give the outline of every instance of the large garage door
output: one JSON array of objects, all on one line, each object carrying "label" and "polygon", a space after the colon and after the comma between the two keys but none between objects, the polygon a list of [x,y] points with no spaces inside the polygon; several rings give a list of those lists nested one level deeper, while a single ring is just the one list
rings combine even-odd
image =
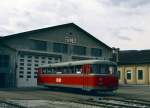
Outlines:
[{"label": "large garage door", "polygon": [[7,77],[6,75],[8,74],[5,74],[9,72],[9,63],[10,59],[9,61],[10,57],[9,55],[2,55],[4,54],[0,55],[0,88],[2,88],[6,87],[6,82],[5,84],[6,80],[6,76]]},{"label": "large garage door", "polygon": [[0,73],[0,88],[4,88],[5,86],[5,73]]},{"label": "large garage door", "polygon": [[37,75],[36,68],[41,65],[53,63],[60,62],[61,60],[62,59],[58,57],[56,58],[57,57],[43,56],[27,55],[19,55],[18,60],[17,71],[17,75],[18,81],[17,79],[18,85],[18,87],[26,87],[37,86]]}]

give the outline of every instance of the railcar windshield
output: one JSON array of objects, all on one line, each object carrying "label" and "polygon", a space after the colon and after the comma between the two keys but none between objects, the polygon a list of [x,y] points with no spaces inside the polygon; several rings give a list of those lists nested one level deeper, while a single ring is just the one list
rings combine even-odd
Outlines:
[{"label": "railcar windshield", "polygon": [[116,75],[117,73],[116,74],[117,70],[117,67],[115,65],[101,64],[93,64],[92,67],[92,72],[95,74],[109,74]]}]

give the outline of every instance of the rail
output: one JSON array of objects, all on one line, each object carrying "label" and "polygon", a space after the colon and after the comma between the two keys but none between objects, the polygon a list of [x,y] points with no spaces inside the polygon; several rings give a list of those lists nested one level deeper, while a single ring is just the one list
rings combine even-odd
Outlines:
[{"label": "rail", "polygon": [[14,103],[13,103],[2,100],[0,100],[0,108],[28,108]]}]

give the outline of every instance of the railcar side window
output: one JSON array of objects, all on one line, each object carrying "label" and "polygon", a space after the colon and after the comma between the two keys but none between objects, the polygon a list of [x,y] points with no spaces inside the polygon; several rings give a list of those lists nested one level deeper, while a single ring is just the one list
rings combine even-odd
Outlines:
[{"label": "railcar side window", "polygon": [[58,68],[56,68],[56,73],[58,74],[62,74],[62,68],[60,67]]},{"label": "railcar side window", "polygon": [[51,68],[47,68],[47,73],[50,74],[52,73],[52,69]]},{"label": "railcar side window", "polygon": [[93,64],[92,67],[93,73],[98,74],[100,73],[100,65],[96,64]]},{"label": "railcar side window", "polygon": [[114,75],[115,73],[115,67],[113,66],[108,65],[104,64],[94,64],[93,63],[92,68],[93,73],[98,74],[110,74]]},{"label": "railcar side window", "polygon": [[71,74],[75,73],[75,69],[74,66],[70,66],[72,67],[69,67],[69,74]]},{"label": "railcar side window", "polygon": [[63,67],[63,71],[62,69],[64,75],[65,74],[68,72],[68,67]]},{"label": "railcar side window", "polygon": [[81,74],[81,66],[75,66],[75,73],[77,74]]}]

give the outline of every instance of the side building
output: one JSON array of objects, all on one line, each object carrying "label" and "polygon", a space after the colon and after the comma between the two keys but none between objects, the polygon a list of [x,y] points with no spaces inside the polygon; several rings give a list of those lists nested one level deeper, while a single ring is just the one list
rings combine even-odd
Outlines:
[{"label": "side building", "polygon": [[119,66],[118,70],[119,76],[119,80],[120,84],[137,84],[150,85],[150,50],[129,50],[127,51],[120,51],[119,58]]},{"label": "side building", "polygon": [[36,86],[37,84],[37,73],[35,68],[36,68],[40,65],[59,62],[66,61],[71,61],[89,59],[105,59],[107,60],[112,59],[112,48],[111,48],[75,24],[73,23],[67,23],[69,24],[65,24],[46,28],[30,31],[11,35],[3,37],[0,38],[0,79],[1,79],[0,83],[0,87],[27,87]]}]

